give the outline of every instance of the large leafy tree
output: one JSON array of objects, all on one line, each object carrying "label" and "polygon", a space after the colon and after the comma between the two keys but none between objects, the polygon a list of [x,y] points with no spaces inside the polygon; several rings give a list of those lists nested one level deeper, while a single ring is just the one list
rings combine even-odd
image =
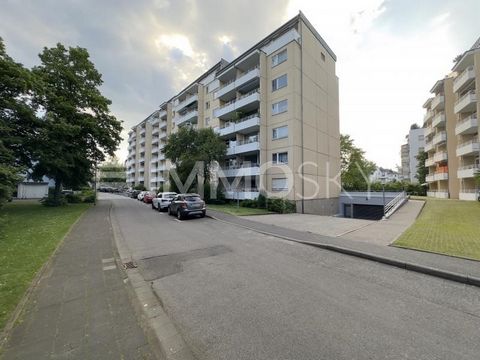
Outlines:
[{"label": "large leafy tree", "polygon": [[417,154],[416,158],[418,162],[417,163],[417,170],[416,177],[420,184],[424,184],[426,181],[426,177],[428,173],[428,169],[425,165],[426,159],[428,158],[428,154],[424,151],[422,150]]},{"label": "large leafy tree", "polygon": [[78,47],[68,49],[61,44],[52,48],[45,48],[39,56],[42,64],[31,70],[37,79],[39,86],[34,100],[41,106],[42,127],[38,137],[36,156],[37,161],[33,168],[33,176],[40,177],[45,175],[55,180],[55,199],[58,199],[63,185],[74,187],[82,185],[91,180],[96,164],[105,160],[106,155],[113,155],[121,140],[120,134],[122,129],[121,123],[110,113],[109,106],[112,102],[103,95],[99,88],[103,82],[102,77],[90,60],[88,50]]},{"label": "large leafy tree", "polygon": [[376,165],[365,158],[365,152],[354,144],[354,140],[348,135],[341,135],[341,179],[343,188],[347,190],[363,190],[367,189],[370,174],[376,169]]},{"label": "large leafy tree", "polygon": [[[208,182],[210,180],[212,169],[212,165],[216,162],[220,161],[226,155],[226,143],[210,128],[197,129],[187,126],[181,128],[175,133],[170,136],[163,150],[167,158],[175,165],[175,170],[183,184],[185,183],[188,177],[198,162],[203,162],[204,166],[201,170],[203,179]],[[177,190],[174,181],[171,185],[173,189]]]},{"label": "large leafy tree", "polygon": [[0,37],[0,205],[10,196],[15,186],[22,177],[22,173],[30,164],[31,154],[34,147],[34,140],[37,134],[38,121],[31,101],[32,90],[34,86],[34,82],[31,72],[8,56],[2,39]]}]

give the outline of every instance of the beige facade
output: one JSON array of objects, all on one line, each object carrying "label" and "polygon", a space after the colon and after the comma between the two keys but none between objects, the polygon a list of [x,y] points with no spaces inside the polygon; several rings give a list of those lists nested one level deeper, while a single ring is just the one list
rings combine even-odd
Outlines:
[{"label": "beige facade", "polygon": [[[273,197],[281,197],[296,201],[298,212],[326,214],[334,214],[338,212],[340,153],[338,82],[335,70],[336,56],[301,13],[230,63],[222,60],[166,103],[171,107],[171,117],[167,113],[168,135],[182,126],[211,127],[227,143],[227,155],[220,165],[219,177],[227,199],[254,199],[262,192]],[[141,178],[136,172],[141,158],[132,156],[138,152],[138,133],[144,123],[153,124],[154,114],[132,129],[127,170],[131,175],[129,181],[131,185],[139,183]],[[158,171],[155,178],[143,179],[145,186],[158,189]],[[166,183],[168,177],[162,172],[162,181]],[[155,140],[155,125],[150,132]],[[154,153],[149,153],[150,159],[156,159]],[[170,164],[164,163],[167,170]]]},{"label": "beige facade", "polygon": [[478,188],[475,182],[474,175],[479,169],[480,144],[478,139],[479,127],[477,116],[480,109],[477,99],[476,89],[480,84],[480,41],[475,44],[469,51],[465,52],[453,68],[453,72],[444,79],[437,82],[431,91],[435,96],[427,100],[424,106],[426,110],[425,121],[425,132],[427,140],[425,150],[429,155],[425,165],[430,169],[426,180],[429,186],[428,195],[443,198],[449,198],[465,200],[476,200],[478,193]]}]

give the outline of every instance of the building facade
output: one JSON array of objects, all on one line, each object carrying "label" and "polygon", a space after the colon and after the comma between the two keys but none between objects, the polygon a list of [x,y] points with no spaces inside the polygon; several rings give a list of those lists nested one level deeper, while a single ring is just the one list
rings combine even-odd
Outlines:
[{"label": "building facade", "polygon": [[480,41],[477,41],[472,48],[464,53],[457,62],[449,75],[435,84],[430,92],[434,95],[423,104],[426,111],[424,122],[426,142],[425,151],[429,154],[426,162],[429,172],[426,180],[429,186],[428,195],[440,198],[449,198],[465,200],[476,200],[478,191],[474,176],[479,169],[480,144],[478,137],[479,127],[477,115],[480,108],[477,99],[476,89],[480,86]]},{"label": "building facade", "polygon": [[418,163],[417,157],[420,151],[424,151],[425,143],[424,128],[411,128],[408,135],[406,137],[408,143],[401,146],[401,176],[402,180],[406,180],[414,183],[418,183],[417,175],[417,171]]},{"label": "building facade", "polygon": [[128,181],[130,185],[142,184],[151,189],[158,189],[160,184],[168,184],[168,172],[170,165],[161,152],[167,137],[183,126],[191,126],[199,128],[211,127],[227,144],[227,154],[217,173],[227,198],[234,199],[254,199],[262,192],[270,196],[282,197],[295,201],[299,212],[323,214],[336,214],[338,210],[338,198],[340,190],[340,152],[338,78],[336,74],[336,56],[302,13],[295,17],[231,62],[222,60],[176,95],[162,105],[160,109],[132,129],[129,135],[129,151],[127,161]]}]

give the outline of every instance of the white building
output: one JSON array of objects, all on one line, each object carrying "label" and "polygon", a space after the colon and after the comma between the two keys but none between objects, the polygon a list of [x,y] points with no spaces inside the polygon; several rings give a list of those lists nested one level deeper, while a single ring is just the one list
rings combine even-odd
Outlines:
[{"label": "white building", "polygon": [[376,182],[389,183],[399,181],[401,180],[401,175],[397,172],[390,169],[385,169],[381,167],[379,167],[371,174],[370,179],[371,182]]},{"label": "white building", "polygon": [[419,128],[417,129],[410,129],[409,134],[406,136],[407,140],[407,144],[402,145],[401,149],[402,167],[402,176],[403,180],[407,180],[413,183],[418,183],[418,179],[416,178],[418,162],[417,157],[420,151],[423,151],[425,146],[425,128]]}]

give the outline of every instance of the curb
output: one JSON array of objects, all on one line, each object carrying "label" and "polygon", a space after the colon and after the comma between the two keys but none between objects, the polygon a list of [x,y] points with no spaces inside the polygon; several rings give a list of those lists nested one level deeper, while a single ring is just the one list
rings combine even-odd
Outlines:
[{"label": "curb", "polygon": [[364,259],[415,272],[424,274],[472,286],[480,287],[480,278],[443,270],[431,267],[403,261],[356,250],[346,248],[339,246],[328,244],[307,241],[293,238],[257,229],[225,220],[223,220],[211,215],[206,215],[215,220],[260,233],[266,235],[279,238],[286,240],[311,246]]},{"label": "curb", "polygon": [[109,218],[117,251],[116,257],[117,267],[124,273],[124,282],[127,286],[127,290],[135,310],[141,321],[141,325],[145,333],[154,353],[158,359],[175,360],[193,360],[195,359],[191,351],[164,310],[162,304],[154,292],[151,285],[143,279],[143,277],[137,268],[133,268],[125,269],[123,264],[129,262],[133,261],[128,247],[119,227],[111,213],[112,208],[112,204],[110,201],[109,214]]},{"label": "curb", "polygon": [[13,328],[25,309],[25,306],[40,283],[43,279],[44,276],[50,269],[54,258],[63,245],[65,240],[69,235],[80,220],[82,219],[89,209],[86,209],[73,223],[59,242],[47,260],[37,272],[11,315],[7,321],[3,329],[0,333],[0,355],[8,339]]}]

